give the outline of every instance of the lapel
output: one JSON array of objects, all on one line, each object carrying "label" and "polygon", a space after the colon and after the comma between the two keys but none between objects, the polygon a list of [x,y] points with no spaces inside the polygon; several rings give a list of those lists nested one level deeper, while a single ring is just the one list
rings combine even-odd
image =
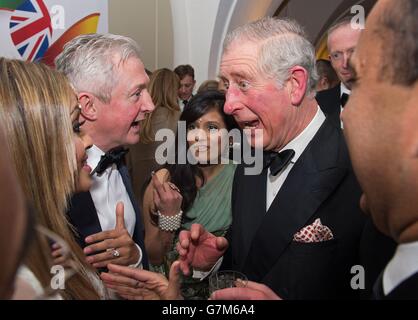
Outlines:
[{"label": "lapel", "polygon": [[273,266],[293,239],[293,235],[305,226],[315,215],[320,206],[336,188],[345,175],[349,164],[340,147],[342,136],[341,130],[334,125],[331,120],[327,119],[318,132],[294,165],[277,196],[264,216],[260,225],[253,238],[249,252],[242,268],[255,277],[256,281],[261,279]]},{"label": "lapel", "polygon": [[335,124],[341,125],[340,120],[340,112],[341,112],[340,108],[341,102],[340,104],[341,87],[339,83],[336,87],[326,90],[317,93],[316,99],[320,107],[327,117],[331,118]]},{"label": "lapel", "polygon": [[339,83],[336,87],[326,90],[318,92],[316,96],[316,99],[319,105],[325,114],[328,115],[335,112],[335,111],[340,110],[340,96],[341,88]]},{"label": "lapel", "polygon": [[240,248],[235,252],[240,255],[238,260],[241,261],[246,257],[251,245],[252,240],[258,228],[263,220],[264,214],[266,210],[266,188],[267,170],[263,170],[261,174],[257,175],[244,175],[244,166],[240,165],[237,169],[236,176],[234,183],[235,191],[232,198],[233,210],[233,226],[232,230],[237,230],[238,239],[236,239],[240,244]]},{"label": "lapel", "polygon": [[130,179],[127,166],[123,163],[118,166],[118,170],[121,175],[124,184],[135,212],[136,222],[133,237],[134,241],[138,243],[138,235],[142,235],[142,234],[144,230],[141,222],[142,220],[141,215],[140,217],[140,212],[136,199],[135,199]]},{"label": "lapel", "polygon": [[75,237],[80,246],[83,248],[86,246],[84,239],[88,236],[102,231],[101,227],[93,201],[91,197],[90,192],[82,192],[76,194],[71,198],[69,211],[68,211],[67,215],[70,223],[75,227],[76,231]]},{"label": "lapel", "polygon": [[141,216],[139,207],[137,202],[135,198],[129,174],[128,169],[125,163],[121,162],[118,166],[118,170],[121,175],[124,184],[126,189],[135,212],[136,222],[134,232],[132,238],[136,244],[140,245],[142,252],[142,264],[145,269],[148,269],[148,260],[145,248],[143,237],[144,233],[144,229]]}]

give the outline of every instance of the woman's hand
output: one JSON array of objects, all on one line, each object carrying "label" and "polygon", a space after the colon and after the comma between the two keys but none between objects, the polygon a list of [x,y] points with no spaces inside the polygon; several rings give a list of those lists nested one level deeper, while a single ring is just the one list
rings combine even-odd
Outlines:
[{"label": "woman's hand", "polygon": [[183,199],[178,188],[172,182],[167,182],[161,183],[153,172],[152,176],[153,194],[154,204],[156,209],[160,211],[160,213],[164,215],[171,216],[178,214],[180,212]]},{"label": "woman's hand", "polygon": [[180,261],[175,261],[170,268],[169,280],[161,274],[144,270],[110,264],[108,265],[109,273],[102,273],[101,277],[107,288],[114,290],[122,297],[129,300],[155,300],[159,299],[166,300],[175,300],[182,299],[180,291]]}]

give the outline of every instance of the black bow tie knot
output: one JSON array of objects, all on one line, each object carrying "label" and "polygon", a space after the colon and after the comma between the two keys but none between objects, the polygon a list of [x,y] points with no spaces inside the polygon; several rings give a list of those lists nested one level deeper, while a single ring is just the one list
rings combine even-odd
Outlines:
[{"label": "black bow tie knot", "polygon": [[349,95],[347,93],[343,93],[341,96],[341,105],[343,109],[348,101],[349,97]]},{"label": "black bow tie knot", "polygon": [[92,176],[94,173],[101,174],[109,167],[113,164],[119,165],[122,160],[123,160],[124,156],[129,150],[122,147],[118,147],[107,152],[103,155],[102,155],[100,160],[96,167],[91,173]]},{"label": "black bow tie knot", "polygon": [[270,167],[270,171],[272,175],[277,175],[291,160],[294,156],[295,155],[295,151],[291,149],[287,149],[278,153],[276,152],[270,152],[266,154],[264,154],[264,168]]}]

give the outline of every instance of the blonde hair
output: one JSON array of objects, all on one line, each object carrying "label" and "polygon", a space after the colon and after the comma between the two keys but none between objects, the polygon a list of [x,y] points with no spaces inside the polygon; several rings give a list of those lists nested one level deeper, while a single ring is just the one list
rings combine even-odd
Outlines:
[{"label": "blonde hair", "polygon": [[[65,215],[69,198],[74,191],[77,171],[76,154],[73,138],[73,132],[70,113],[75,103],[75,94],[64,76],[44,65],[0,58],[0,120],[4,128],[7,143],[19,181],[28,201],[32,204],[37,213],[36,222],[56,233],[68,243],[73,255],[73,259],[81,272],[66,283],[66,289],[59,292],[64,298],[81,299],[97,299],[98,295],[87,278],[87,269],[94,270],[83,262],[84,255],[75,240],[69,223]],[[31,245],[25,263],[45,287],[50,284],[51,250],[50,245],[37,236]]]},{"label": "blonde hair", "polygon": [[[156,108],[166,108],[172,112],[180,111],[177,98],[178,96],[178,91],[180,84],[180,80],[176,73],[166,68],[156,70],[152,73],[148,87],[152,100]],[[147,115],[141,127],[140,141],[143,143],[149,143],[154,141],[154,133],[152,127],[152,119],[153,113]]]}]

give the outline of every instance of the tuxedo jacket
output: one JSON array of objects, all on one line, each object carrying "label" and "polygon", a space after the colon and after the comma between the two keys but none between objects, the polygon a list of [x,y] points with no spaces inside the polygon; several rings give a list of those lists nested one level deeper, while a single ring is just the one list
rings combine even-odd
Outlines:
[{"label": "tuxedo jacket", "polygon": [[418,272],[417,272],[402,282],[385,296],[383,292],[382,277],[380,277],[377,284],[376,283],[377,288],[375,288],[375,299],[380,300],[418,300]]},{"label": "tuxedo jacket", "polygon": [[[101,227],[94,203],[92,198],[90,192],[82,192],[76,194],[72,197],[68,214],[69,221],[75,228],[77,233],[75,238],[83,249],[86,245],[84,239],[88,236],[103,231]],[[142,264],[145,269],[148,269],[148,260],[144,244],[144,228],[139,208],[134,196],[127,167],[123,162],[118,166],[118,170],[121,175],[123,181],[134,209],[136,218],[136,223],[133,236],[132,237],[134,242],[139,245],[142,251]]]},{"label": "tuxedo jacket", "polygon": [[[284,299],[318,299],[359,298],[360,292],[352,289],[350,283],[352,277],[351,268],[362,263],[360,250],[364,229],[368,218],[360,211],[359,204],[361,190],[353,173],[341,128],[330,119],[326,120],[294,165],[279,192],[266,213],[267,168],[259,175],[244,175],[244,166],[240,165],[236,170],[232,193],[232,203],[233,221],[227,235],[230,245],[225,255],[222,268],[240,271],[253,281],[264,283]],[[302,243],[293,241],[293,236],[304,227],[313,223],[317,218],[321,219],[322,224],[330,228],[334,238],[328,241],[313,243]],[[395,245],[382,264],[370,269],[378,271],[374,274],[367,273],[369,267],[365,266],[366,278],[370,277],[373,284],[386,263],[393,254]],[[378,250],[365,250],[376,255],[385,247]],[[375,249],[379,244],[367,243]],[[367,289],[372,297],[372,285]],[[370,259],[374,263],[377,259]]]},{"label": "tuxedo jacket", "polygon": [[316,94],[316,99],[321,109],[325,114],[329,118],[336,124],[340,124],[341,102],[341,86],[339,83],[338,85],[330,89],[325,90],[321,91]]}]

